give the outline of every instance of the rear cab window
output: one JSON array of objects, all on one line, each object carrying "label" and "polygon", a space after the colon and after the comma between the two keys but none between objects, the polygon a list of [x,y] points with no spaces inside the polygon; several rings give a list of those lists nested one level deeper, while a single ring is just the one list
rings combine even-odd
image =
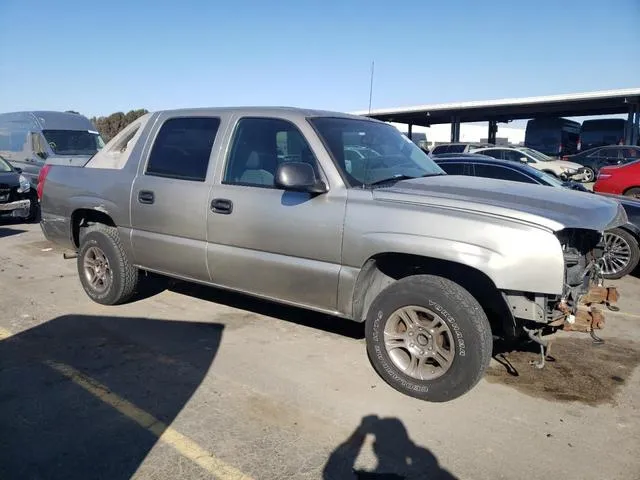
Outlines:
[{"label": "rear cab window", "polygon": [[179,117],[166,120],[159,130],[150,153],[145,172],[146,175],[193,181],[204,182],[206,178],[213,144],[220,125],[220,119],[216,117],[201,117]]}]

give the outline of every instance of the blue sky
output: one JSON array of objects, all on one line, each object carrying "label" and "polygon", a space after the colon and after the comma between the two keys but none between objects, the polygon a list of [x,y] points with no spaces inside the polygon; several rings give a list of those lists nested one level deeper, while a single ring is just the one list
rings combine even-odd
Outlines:
[{"label": "blue sky", "polygon": [[0,112],[22,109],[75,109],[88,116],[138,108],[157,109],[177,107],[262,104],[303,106],[349,111],[368,108],[370,64],[375,59],[373,108],[430,103],[566,93],[640,86],[640,0],[590,0],[432,1],[320,0],[230,1],[184,0],[172,2],[137,0],[94,2],[71,0],[0,0]]}]

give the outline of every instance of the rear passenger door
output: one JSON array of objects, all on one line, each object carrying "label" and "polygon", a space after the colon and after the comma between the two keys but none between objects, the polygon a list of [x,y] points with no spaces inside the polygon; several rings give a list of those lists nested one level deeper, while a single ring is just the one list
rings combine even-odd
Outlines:
[{"label": "rear passenger door", "polygon": [[[211,209],[208,213],[208,262],[213,282],[222,286],[300,305],[336,311],[338,282],[341,265],[342,235],[346,204],[346,188],[331,184],[327,193],[315,195],[304,192],[285,191],[275,186],[274,181],[278,165],[288,161],[307,162],[314,168],[317,177],[327,180],[305,135],[297,125],[285,119],[266,117],[242,117],[235,125],[223,170],[219,174],[222,180],[214,185],[210,201]],[[311,126],[301,125],[309,135],[313,135]]]},{"label": "rear passenger door", "polygon": [[213,171],[211,158],[222,122],[220,117],[195,115],[176,117],[160,116],[148,137],[154,141],[145,147],[138,174],[133,183],[131,194],[132,246],[136,264],[147,269],[175,275],[184,278],[205,281],[209,281],[206,254],[206,245],[208,201]]}]

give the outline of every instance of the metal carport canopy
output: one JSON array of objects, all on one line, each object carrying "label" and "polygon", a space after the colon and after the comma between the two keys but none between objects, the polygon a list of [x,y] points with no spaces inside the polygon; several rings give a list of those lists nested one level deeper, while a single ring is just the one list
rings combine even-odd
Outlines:
[{"label": "metal carport canopy", "polygon": [[392,108],[355,112],[355,114],[390,122],[418,125],[427,127],[434,124],[452,123],[452,121],[461,122],[497,121],[501,122],[547,116],[575,117],[630,113],[632,105],[640,103],[640,88],[625,89],[572,94],[495,100],[425,105],[402,108]]}]

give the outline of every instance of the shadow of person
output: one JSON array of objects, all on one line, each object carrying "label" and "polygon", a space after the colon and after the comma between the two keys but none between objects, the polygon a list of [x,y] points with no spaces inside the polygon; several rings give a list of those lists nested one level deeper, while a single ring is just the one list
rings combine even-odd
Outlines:
[{"label": "shadow of person", "polygon": [[[440,466],[435,456],[427,449],[417,445],[410,439],[403,423],[397,418],[380,418],[374,415],[370,415],[363,418],[360,424],[350,436],[332,452],[323,470],[323,480],[339,479],[378,480],[423,479],[430,480],[455,480],[454,476]],[[377,466],[372,470],[355,470],[355,464],[368,434],[373,436],[373,450],[377,459]]]},{"label": "shadow of person", "polygon": [[202,382],[213,363],[221,341],[224,326],[220,324],[137,318],[64,315],[0,341],[0,476],[3,480],[18,479],[38,479],[85,480],[95,478],[124,480],[132,477],[166,429],[182,410]]}]

